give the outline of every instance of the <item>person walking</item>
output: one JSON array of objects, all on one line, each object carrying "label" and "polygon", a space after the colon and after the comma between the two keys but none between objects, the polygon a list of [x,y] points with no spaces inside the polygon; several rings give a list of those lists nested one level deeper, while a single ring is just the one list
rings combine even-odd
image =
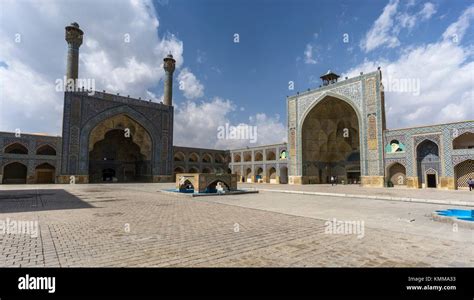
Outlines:
[{"label": "person walking", "polygon": [[470,179],[467,181],[469,187],[469,191],[472,191],[474,188],[474,180],[472,178],[468,178]]}]

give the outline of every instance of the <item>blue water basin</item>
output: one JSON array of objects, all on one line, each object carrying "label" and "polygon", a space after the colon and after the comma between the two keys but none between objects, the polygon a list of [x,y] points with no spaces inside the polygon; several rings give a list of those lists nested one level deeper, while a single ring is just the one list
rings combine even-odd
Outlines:
[{"label": "blue water basin", "polygon": [[446,210],[437,210],[436,213],[441,216],[454,217],[461,220],[466,221],[474,221],[474,210],[470,210],[452,209],[448,209]]}]

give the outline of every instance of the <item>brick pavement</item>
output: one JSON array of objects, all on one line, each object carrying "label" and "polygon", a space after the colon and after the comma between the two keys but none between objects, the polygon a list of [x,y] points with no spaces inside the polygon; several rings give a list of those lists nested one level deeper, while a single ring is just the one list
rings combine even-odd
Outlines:
[{"label": "brick pavement", "polygon": [[365,228],[365,238],[359,239],[354,235],[329,235],[324,233],[324,220],[213,202],[203,198],[199,200],[156,192],[158,185],[134,185],[91,185],[59,186],[55,185],[24,190],[0,189],[0,220],[38,220],[40,231],[38,238],[17,234],[0,234],[0,266],[14,267],[23,266],[51,267],[90,266],[131,267],[140,266],[195,266],[203,267],[226,266],[247,266],[251,267],[270,266],[367,266],[371,267],[414,266],[474,266],[473,239],[454,240],[450,239],[434,239],[428,236],[393,231],[380,228]]}]

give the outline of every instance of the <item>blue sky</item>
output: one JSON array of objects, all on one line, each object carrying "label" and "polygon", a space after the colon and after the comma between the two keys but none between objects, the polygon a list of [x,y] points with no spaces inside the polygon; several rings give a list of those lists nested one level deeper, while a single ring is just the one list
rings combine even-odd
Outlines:
[{"label": "blue sky", "polygon": [[[58,1],[0,0],[3,7],[0,18],[0,103],[1,107],[0,130],[9,132],[21,127],[23,132],[41,132],[56,134],[61,133],[62,94],[54,91],[54,81],[64,75],[66,51],[63,29],[66,24],[76,20],[86,32],[80,58],[80,77],[95,79],[97,89],[160,101],[163,91],[162,57],[171,51],[177,60],[174,85],[175,121],[175,144],[191,146],[225,148],[245,146],[249,141],[225,141],[216,139],[217,128],[226,124],[237,125],[242,123],[258,127],[258,144],[286,141],[286,96],[311,88],[317,88],[320,83],[319,76],[330,69],[344,76],[353,77],[361,71],[370,72],[381,66],[385,80],[417,80],[420,84],[419,95],[386,89],[386,107],[388,128],[395,128],[474,119],[473,98],[473,32],[474,6],[471,1],[396,1],[302,1],[245,1],[138,0]],[[131,36],[131,43],[123,43],[123,34]],[[294,82],[295,90],[288,90],[289,80]],[[18,33],[22,36],[22,43],[13,40]],[[239,43],[234,43],[235,33],[239,34]],[[346,33],[349,43],[342,41]],[[184,89],[179,89],[180,82],[184,84]]]},{"label": "blue sky", "polygon": [[[417,24],[410,30],[402,30],[398,36],[402,46],[394,48],[380,47],[366,54],[359,46],[359,42],[364,36],[389,2],[382,1],[320,1],[171,1],[165,6],[157,5],[161,33],[172,32],[181,40],[185,41],[184,59],[186,64],[205,86],[206,97],[218,96],[231,99],[246,109],[246,113],[236,114],[237,121],[246,121],[248,110],[263,111],[268,114],[279,114],[284,118],[286,113],[285,96],[294,93],[288,90],[288,81],[295,81],[295,90],[304,90],[319,86],[319,75],[330,69],[343,73],[364,61],[383,57],[390,60],[395,60],[403,49],[403,45],[415,46],[436,41],[450,23],[455,21],[468,5],[468,1],[432,1],[437,11],[429,21]],[[415,13],[422,9],[427,1],[418,1],[411,6],[400,4],[400,11]],[[304,51],[307,44],[312,45],[314,64],[304,62]],[[240,44],[233,43],[233,33],[240,34]],[[349,43],[343,43],[343,36],[346,32],[349,36]],[[472,41],[472,31],[465,36],[465,40]],[[199,57],[204,57],[203,62],[198,62]]]}]

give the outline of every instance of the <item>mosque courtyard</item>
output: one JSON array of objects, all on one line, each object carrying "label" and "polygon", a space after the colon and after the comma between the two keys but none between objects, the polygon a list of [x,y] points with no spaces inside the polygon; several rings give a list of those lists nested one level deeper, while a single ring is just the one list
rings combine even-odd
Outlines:
[{"label": "mosque courtyard", "polygon": [[[145,184],[31,185],[3,185],[0,193],[0,267],[7,267],[272,267],[474,267],[474,229],[433,220],[432,213],[437,210],[451,208],[474,209],[474,193],[464,190],[451,191],[423,189],[365,188],[356,186],[304,185],[240,184],[239,188],[259,188],[258,194],[194,197],[163,193],[159,190],[174,188],[173,183],[151,183]],[[354,222],[359,225],[357,232],[340,232],[328,226],[328,221]],[[22,233],[6,230],[6,225],[17,224],[31,220],[38,230]]]}]

